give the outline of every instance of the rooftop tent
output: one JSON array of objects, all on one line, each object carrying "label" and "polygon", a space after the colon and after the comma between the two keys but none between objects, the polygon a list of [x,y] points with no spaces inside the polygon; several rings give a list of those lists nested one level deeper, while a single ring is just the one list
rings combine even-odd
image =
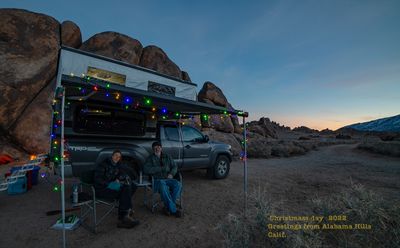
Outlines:
[{"label": "rooftop tent", "polygon": [[152,70],[113,59],[84,51],[63,46],[60,50],[60,55],[58,69],[58,78],[57,82],[60,82],[60,75],[72,75],[80,77],[87,76],[118,84],[126,87],[145,91],[160,92],[173,96],[195,101],[197,100],[196,88],[196,84],[178,79],[167,75],[162,74]]},{"label": "rooftop tent", "polygon": [[[84,101],[89,100],[119,104],[123,103],[123,98],[128,97],[137,103],[142,103],[145,99],[149,99],[153,105],[167,109],[170,111],[178,111],[185,114],[236,114],[243,115],[244,112],[197,101],[196,84],[165,75],[152,70],[83,51],[67,47],[62,47],[60,51],[59,65],[57,82],[59,87],[62,84],[66,89],[66,93],[67,99]],[[116,99],[107,95],[117,93],[122,94],[121,99]],[[141,108],[147,106],[143,103]],[[75,90],[83,88],[85,90]]]}]

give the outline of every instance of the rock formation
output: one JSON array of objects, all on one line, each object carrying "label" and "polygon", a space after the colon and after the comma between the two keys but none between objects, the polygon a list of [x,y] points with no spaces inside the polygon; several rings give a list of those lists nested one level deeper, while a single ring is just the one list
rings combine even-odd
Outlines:
[{"label": "rock formation", "polygon": [[248,123],[248,130],[259,134],[260,135],[264,136],[262,137],[278,138],[277,131],[280,127],[274,123],[269,120],[271,119],[264,117],[263,117],[258,120],[260,121],[253,121]]},{"label": "rock formation", "polygon": [[[201,119],[202,123],[201,123],[203,127],[211,127],[219,131],[230,133],[235,132],[240,133],[241,131],[238,120],[237,116],[231,115],[232,116],[221,114],[211,115],[207,121],[203,118]],[[198,94],[198,101],[199,101],[215,105],[225,107],[228,111],[233,109],[231,105],[227,100],[221,89],[217,87],[214,83],[210,82],[205,82],[202,88]]]},{"label": "rock formation", "polygon": [[[173,62],[169,58],[165,52],[160,48],[156,46],[152,45],[144,48],[141,56],[139,65],[170,76],[180,79],[182,79],[182,73],[178,66]],[[190,79],[188,75],[186,77]]]},{"label": "rock formation", "polygon": [[[45,109],[49,109],[43,101],[36,101],[37,96],[41,99],[42,91],[46,91],[47,86],[53,81],[56,73],[58,54],[58,50],[60,43],[60,24],[52,17],[23,10],[13,9],[0,9],[0,51],[0,62],[2,65],[0,68],[0,97],[0,127],[6,137],[10,137],[11,132],[13,136],[9,142],[23,144],[36,141],[39,136],[45,135],[47,138],[49,133],[45,129],[49,129],[49,123],[42,129],[38,127],[36,120],[40,118],[46,118],[48,114]],[[37,116],[33,117],[32,113],[28,119],[26,114],[31,109],[30,104],[37,104],[35,108],[44,109],[44,111],[36,111]],[[46,152],[41,147],[32,150],[23,145],[18,145],[29,153]],[[27,129],[21,133],[21,124]],[[44,146],[48,147],[48,141]]]},{"label": "rock formation", "polygon": [[125,35],[119,33],[113,32],[103,32],[97,34],[93,36],[83,43],[80,49],[86,51],[104,56],[125,62],[135,65],[139,64],[143,49],[142,44],[137,40]]},{"label": "rock formation", "polygon": [[296,132],[309,133],[317,133],[320,131],[313,129],[309,128],[305,126],[299,126],[301,127],[297,127],[292,130]]},{"label": "rock formation", "polygon": [[182,70],[182,75],[181,76],[182,80],[190,82],[192,82],[190,77],[188,73],[189,72],[183,71]]},{"label": "rock formation", "polygon": [[51,17],[22,10],[8,9],[0,9],[0,36],[2,41],[0,44],[0,75],[0,102],[1,106],[8,106],[0,108],[0,126],[5,130],[9,129],[21,115],[23,111],[39,92],[54,78],[57,64],[58,48],[60,43],[59,36],[59,23]]},{"label": "rock formation", "polygon": [[[60,44],[80,49],[136,65],[140,65],[186,81],[191,81],[188,73],[181,71],[177,65],[171,61],[161,49],[155,46],[149,46],[144,49],[139,41],[125,35],[114,32],[105,32],[94,35],[82,44],[82,37],[79,27],[71,21],[65,21],[61,24],[53,18],[46,15],[18,9],[0,9],[0,60],[1,65],[0,72],[0,125],[0,153],[11,154],[14,158],[29,154],[46,153],[49,149],[49,141],[51,117],[51,103],[54,93],[57,62]],[[191,121],[196,127],[196,121],[200,125],[200,120],[196,117]]]},{"label": "rock formation", "polygon": [[[52,17],[23,10],[13,9],[0,9],[0,61],[2,65],[0,69],[0,127],[0,154],[10,154],[14,158],[30,154],[44,153],[48,152],[51,117],[51,103],[54,93],[58,54],[60,44],[80,49],[135,65],[142,66],[185,81],[191,81],[189,74],[178,67],[161,48],[154,46],[143,47],[139,41],[128,36],[114,32],[105,32],[94,35],[82,44],[81,32],[78,26],[70,21],[65,21],[61,24]],[[317,142],[311,139],[299,139],[301,134],[296,134],[295,140],[278,140],[280,134],[291,130],[272,121],[267,118],[262,119],[248,123],[247,130],[248,157],[254,157],[267,158],[273,156],[288,156],[302,154],[311,149],[315,149]],[[238,117],[234,115],[214,114],[206,121],[198,116],[194,116],[188,119],[184,119],[185,125],[191,125],[204,130],[209,135],[211,140],[221,141],[230,144],[234,155],[238,156],[242,150],[242,128],[239,124]],[[198,95],[198,100],[204,102],[224,107],[228,110],[233,109],[221,89],[211,82],[206,82]],[[306,128],[297,128],[296,131],[310,133],[316,131]],[[332,142],[328,140],[325,144]]]},{"label": "rock formation", "polygon": [[78,48],[81,46],[82,42],[82,38],[80,29],[74,22],[70,21],[64,21],[61,25],[61,39],[62,45],[69,46],[69,47]]}]

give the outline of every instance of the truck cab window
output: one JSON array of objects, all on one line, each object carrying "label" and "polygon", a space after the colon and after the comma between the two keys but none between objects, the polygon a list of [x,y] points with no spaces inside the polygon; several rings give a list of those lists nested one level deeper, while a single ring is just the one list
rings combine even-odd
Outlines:
[{"label": "truck cab window", "polygon": [[188,142],[199,142],[204,140],[204,138],[202,134],[197,130],[191,127],[187,126],[182,126],[183,141]]},{"label": "truck cab window", "polygon": [[166,139],[168,140],[175,141],[179,141],[179,135],[178,130],[176,126],[166,126],[164,127]]}]

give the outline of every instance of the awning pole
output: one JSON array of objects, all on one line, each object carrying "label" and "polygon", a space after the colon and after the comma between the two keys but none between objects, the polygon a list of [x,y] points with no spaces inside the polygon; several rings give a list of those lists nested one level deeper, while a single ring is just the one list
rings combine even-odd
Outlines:
[{"label": "awning pole", "polygon": [[244,216],[246,216],[247,212],[247,179],[247,143],[246,122],[246,118],[244,114],[243,117],[243,129],[244,147],[243,161],[244,167]]},{"label": "awning pole", "polygon": [[61,118],[61,147],[60,151],[61,151],[60,157],[61,163],[61,191],[62,211],[62,221],[63,227],[62,225],[63,239],[63,248],[66,248],[66,243],[65,222],[65,197],[64,176],[64,118],[65,98],[65,89],[63,86],[61,91],[62,93]]}]

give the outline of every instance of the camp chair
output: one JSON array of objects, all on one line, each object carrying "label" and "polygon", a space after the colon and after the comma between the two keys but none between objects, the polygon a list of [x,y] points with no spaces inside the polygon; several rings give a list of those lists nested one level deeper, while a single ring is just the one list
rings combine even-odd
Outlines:
[{"label": "camp chair", "polygon": [[152,188],[152,182],[151,178],[143,173],[143,166],[141,166],[140,170],[139,168],[139,173],[138,177],[132,182],[139,188],[144,188],[144,195],[143,197],[145,206],[148,207],[147,196],[147,190],[151,190]]},{"label": "camp chair", "polygon": [[[162,199],[158,200],[157,201],[157,196],[158,192],[153,191],[154,187],[155,179],[151,175],[147,175],[143,173],[143,166],[140,167],[138,179],[134,181],[134,182],[137,187],[143,187],[144,189],[144,205],[151,210],[152,213],[155,213],[155,211],[160,204]],[[182,176],[180,172],[177,172],[174,178],[178,180],[182,185],[182,189],[180,194],[178,198],[178,207],[183,210],[183,202],[182,198],[183,186],[183,180]],[[148,203],[147,196],[147,190],[151,190],[151,199],[150,204]]]},{"label": "camp chair", "polygon": [[[152,213],[155,213],[155,211],[162,201],[160,196],[158,201],[157,199],[157,195],[159,195],[159,192],[154,191],[155,179],[153,176],[149,176],[151,179],[151,193],[152,191],[151,200],[151,204],[149,208],[150,208]],[[174,178],[174,179],[178,180],[181,184],[181,190],[180,194],[177,199],[178,201],[177,206],[182,212],[183,214],[183,201],[182,197],[183,189],[183,180],[182,176],[180,172],[177,172]]]},{"label": "camp chair", "polygon": [[[97,226],[109,215],[111,214],[114,209],[118,208],[118,200],[105,199],[101,199],[96,196],[94,185],[94,171],[86,171],[81,174],[80,179],[78,201],[78,203],[73,204],[73,207],[80,207],[80,217],[82,225],[90,230],[94,233],[96,233]],[[100,216],[97,210],[97,206],[102,206],[106,208],[105,213]],[[83,221],[86,219],[91,216],[92,216],[91,224],[87,224]]]}]

